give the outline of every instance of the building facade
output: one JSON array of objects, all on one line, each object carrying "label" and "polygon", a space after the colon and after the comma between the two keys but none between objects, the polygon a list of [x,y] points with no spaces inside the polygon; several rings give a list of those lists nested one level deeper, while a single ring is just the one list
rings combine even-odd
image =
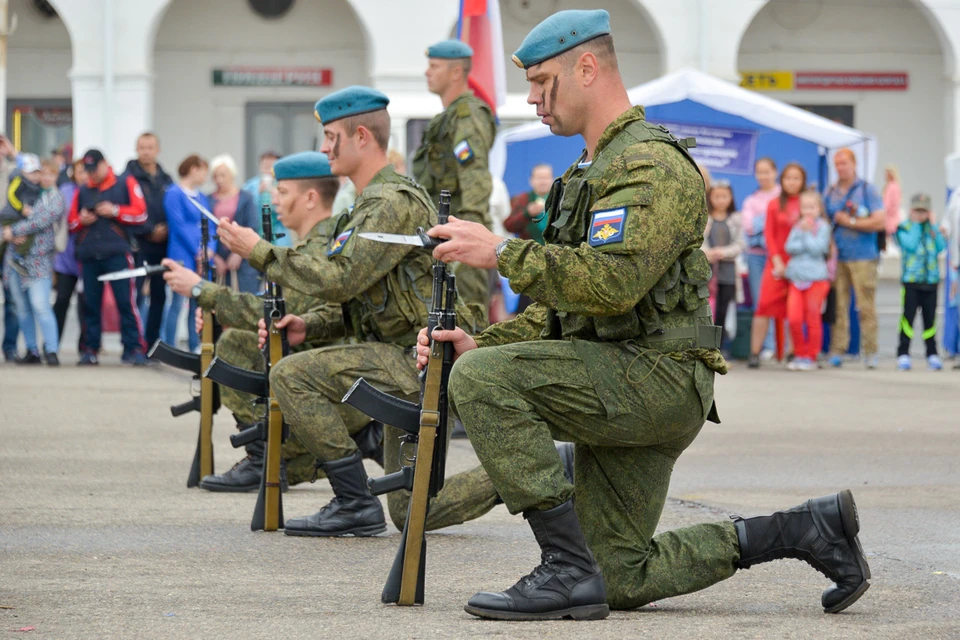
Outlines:
[{"label": "building facade", "polygon": [[[117,167],[132,156],[135,136],[148,129],[160,134],[163,162],[170,169],[189,153],[234,155],[245,177],[255,170],[257,155],[268,148],[285,153],[316,147],[319,131],[312,117],[312,103],[327,93],[352,84],[374,85],[392,97],[393,145],[404,150],[418,136],[424,121],[441,108],[439,99],[425,91],[425,46],[454,34],[459,0],[92,0],[9,0],[9,16],[16,14],[16,29],[8,36],[6,130],[28,150],[42,153],[72,138],[76,150],[99,146]],[[736,83],[747,73],[759,90],[872,133],[879,138],[880,165],[899,165],[904,192],[944,193],[944,156],[960,151],[960,68],[960,0],[500,0],[507,59],[533,25],[554,11],[571,8],[609,9],[623,77],[630,87],[683,67],[695,67]],[[503,127],[532,118],[522,73],[507,62],[508,103],[500,112]],[[875,182],[883,182],[883,171],[871,167]]]}]

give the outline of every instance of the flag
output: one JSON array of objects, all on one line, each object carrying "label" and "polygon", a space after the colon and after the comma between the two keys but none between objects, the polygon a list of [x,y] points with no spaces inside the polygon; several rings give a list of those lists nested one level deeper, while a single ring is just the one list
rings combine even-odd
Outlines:
[{"label": "flag", "polygon": [[460,0],[460,14],[458,24],[458,39],[470,45],[474,52],[471,71],[467,83],[477,96],[489,105],[496,115],[497,107],[505,104],[506,90],[505,65],[499,0]]}]

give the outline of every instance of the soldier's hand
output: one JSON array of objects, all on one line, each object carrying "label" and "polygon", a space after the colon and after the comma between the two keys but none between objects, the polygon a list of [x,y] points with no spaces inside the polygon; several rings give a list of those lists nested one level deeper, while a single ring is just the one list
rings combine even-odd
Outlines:
[{"label": "soldier's hand", "polygon": [[235,222],[230,220],[223,220],[218,227],[217,235],[221,242],[232,252],[239,255],[242,259],[247,259],[260,238],[259,234],[253,229],[246,227],[242,227]]},{"label": "soldier's hand", "polygon": [[[458,327],[452,330],[434,329],[433,338],[439,342],[452,342],[454,349],[454,360],[467,351],[474,349],[478,346],[473,337],[468,334],[462,329]],[[419,333],[417,345],[417,368],[421,370],[428,364],[430,352],[430,341],[427,334],[427,328],[423,328]]]},{"label": "soldier's hand", "polygon": [[201,276],[171,259],[166,258],[161,261],[161,264],[170,270],[163,273],[163,278],[173,291],[179,295],[186,297],[191,296],[191,290],[194,286],[202,281]]},{"label": "soldier's hand", "polygon": [[[287,314],[277,321],[276,327],[280,329],[286,329],[286,334],[288,343],[291,347],[300,345],[305,342],[307,328],[306,323],[301,317],[291,314]],[[258,345],[261,350],[265,347],[269,334],[265,321],[261,318],[258,322]]]},{"label": "soldier's hand", "polygon": [[203,309],[198,307],[195,311],[195,331],[197,334],[201,334],[204,326]]},{"label": "soldier's hand", "polygon": [[444,262],[458,262],[477,268],[492,269],[497,267],[496,247],[503,239],[492,233],[481,224],[465,221],[450,215],[448,224],[432,227],[426,234],[432,237],[449,239],[438,246],[433,250],[433,257]]}]

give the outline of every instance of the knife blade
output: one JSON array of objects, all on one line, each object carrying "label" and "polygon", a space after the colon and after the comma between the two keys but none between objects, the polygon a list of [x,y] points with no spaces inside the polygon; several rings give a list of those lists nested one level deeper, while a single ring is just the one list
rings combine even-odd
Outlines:
[{"label": "knife blade", "polygon": [[163,265],[143,265],[145,266],[135,268],[122,270],[104,274],[98,277],[98,281],[105,282],[151,275],[168,271],[171,269]]},{"label": "knife blade", "polygon": [[358,233],[359,237],[383,243],[400,244],[422,247],[432,249],[447,240],[429,237],[424,233],[422,229],[418,229],[418,235],[409,235],[369,232]]}]

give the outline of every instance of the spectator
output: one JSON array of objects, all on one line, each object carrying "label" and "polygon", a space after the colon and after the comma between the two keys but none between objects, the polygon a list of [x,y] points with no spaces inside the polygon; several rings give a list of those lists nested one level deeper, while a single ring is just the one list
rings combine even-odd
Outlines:
[{"label": "spectator", "polygon": [[[134,261],[138,264],[158,265],[166,255],[168,225],[163,206],[164,191],[174,182],[158,162],[157,158],[160,151],[159,139],[155,134],[148,132],[140,135],[136,144],[137,158],[128,162],[125,172],[135,178],[141,189],[147,208],[148,220],[136,236],[139,244],[139,252]],[[150,277],[148,285],[150,294],[145,331],[145,339],[148,346],[158,341],[166,297],[166,287],[161,273]],[[137,301],[138,309],[143,309],[145,275],[136,279]]]},{"label": "spectator", "polygon": [[[200,211],[188,199],[193,198],[206,208],[210,208],[209,199],[198,189],[206,182],[208,174],[208,166],[206,161],[198,155],[191,155],[184,159],[178,168],[181,183],[172,185],[166,192],[163,203],[167,216],[170,232],[168,240],[167,254],[170,259],[181,262],[187,267],[199,272],[198,253],[200,253]],[[172,347],[177,345],[176,339],[183,298],[174,292],[165,319],[161,339]],[[197,305],[195,298],[190,298],[188,318],[188,343],[190,351],[196,351],[199,347],[199,337],[190,327],[190,319],[194,317]]]},{"label": "spectator", "polygon": [[744,246],[740,214],[736,212],[734,193],[728,180],[713,180],[707,194],[709,216],[706,224],[702,249],[712,266],[715,292],[714,324],[722,327],[721,345],[725,344],[727,340],[725,321],[730,304],[736,302],[737,280],[736,261]]},{"label": "spectator", "polygon": [[898,226],[901,220],[901,202],[902,196],[898,168],[894,165],[887,165],[885,172],[886,181],[883,190],[883,205],[885,213],[885,230],[887,238],[892,240],[897,232]]},{"label": "spectator", "polygon": [[554,180],[554,173],[550,164],[538,164],[532,168],[529,180],[531,191],[515,196],[511,201],[511,214],[504,223],[504,227],[522,239],[532,239],[540,244],[544,244],[543,233],[547,223],[547,217],[544,213],[546,199]]},{"label": "spectator", "polygon": [[[134,267],[129,233],[147,222],[147,207],[135,177],[126,174],[119,180],[100,151],[91,148],[83,155],[84,167],[88,175],[88,183],[80,185],[72,203],[69,219],[71,232],[76,233],[76,255],[80,262],[85,296],[84,312],[86,328],[85,348],[78,365],[99,365],[98,355],[101,345],[101,312],[103,283],[96,279],[102,274]],[[136,305],[135,284],[133,280],[115,280],[111,284],[121,322],[122,362],[139,366],[146,365],[145,348],[141,320]]]},{"label": "spectator", "polygon": [[272,204],[275,181],[273,173],[273,165],[280,156],[273,151],[266,151],[260,156],[259,167],[259,174],[252,177],[243,185],[243,190],[251,194],[256,205],[256,213],[261,216],[262,206],[269,206],[271,211],[271,220],[274,237],[273,245],[292,247],[295,240],[293,233],[287,229],[277,215]]},{"label": "spectator", "polygon": [[[777,182],[776,164],[771,158],[765,157],[755,161],[754,174],[759,188],[744,200],[741,210],[741,218],[746,246],[746,257],[751,303],[755,311],[759,299],[761,282],[767,256],[767,252],[764,233],[767,210],[770,202],[779,196],[780,188]],[[774,354],[774,342],[772,329],[767,331],[760,356],[761,360],[770,359]]]},{"label": "spectator", "polygon": [[879,253],[877,236],[884,231],[886,213],[883,209],[883,202],[875,188],[856,176],[856,157],[850,149],[842,148],[835,153],[834,161],[838,176],[837,183],[829,187],[825,195],[826,211],[834,226],[834,236],[838,251],[838,264],[836,282],[836,318],[831,337],[830,352],[830,364],[835,367],[842,367],[842,355],[849,349],[849,328],[850,288],[854,290],[861,337],[861,353],[867,368],[874,369],[878,366],[877,345],[877,321],[875,299]]},{"label": "spectator", "polygon": [[[54,305],[54,312],[58,326],[58,337],[61,342],[72,296],[80,276],[79,266],[75,254],[75,235],[69,233],[66,248],[55,256],[53,270],[56,276],[56,299]],[[86,183],[88,179],[81,158],[73,162],[70,173],[71,178],[59,187],[64,204],[63,218],[65,222],[69,216],[70,206],[78,189],[78,185]],[[85,297],[81,291],[78,296],[77,315],[80,329],[78,343],[78,353],[84,353],[84,316],[83,312]]]},{"label": "spectator", "polygon": [[[17,357],[17,343],[19,332],[19,323],[15,304],[12,295],[6,286],[3,287],[4,306],[3,304],[4,330],[2,342],[2,348],[5,362],[15,361]],[[17,152],[7,137],[0,134],[0,193],[6,193],[10,175],[16,168]]]},{"label": "spectator", "polygon": [[940,278],[938,256],[947,247],[947,241],[931,220],[932,201],[929,195],[918,193],[912,197],[909,220],[900,224],[896,232],[896,238],[901,250],[903,310],[900,325],[897,367],[903,372],[911,368],[909,349],[913,333],[913,323],[918,307],[921,311],[924,328],[923,336],[926,347],[926,354],[929,370],[942,370],[942,363],[937,353],[936,338],[936,322],[937,294]]},{"label": "spectator", "polygon": [[[508,237],[504,224],[511,212],[511,199],[506,185],[503,180],[492,175],[492,189],[489,201],[489,211],[493,233],[501,237]],[[491,270],[492,275],[496,275],[496,270]]]},{"label": "spectator", "polygon": [[769,202],[765,224],[765,241],[767,249],[767,258],[761,282],[758,300],[752,323],[751,338],[751,354],[747,365],[752,368],[759,367],[759,353],[769,328],[770,318],[780,321],[778,332],[782,336],[782,322],[787,316],[787,301],[789,286],[785,276],[785,270],[791,256],[785,251],[785,244],[793,226],[799,218],[799,195],[806,185],[806,172],[800,164],[790,163],[785,166],[780,176],[781,194]]},{"label": "spectator", "polygon": [[58,167],[57,186],[58,188],[70,181],[71,181],[71,165],[69,160],[66,155],[66,144],[53,150],[51,155],[53,160],[57,163]]},{"label": "spectator", "polygon": [[790,258],[785,270],[785,276],[789,283],[787,302],[787,315],[793,343],[795,359],[787,365],[788,370],[808,371],[817,369],[817,360],[822,344],[822,330],[821,310],[830,288],[830,281],[827,260],[831,243],[831,227],[825,216],[822,198],[814,189],[802,192],[799,201],[800,219],[792,228],[785,244],[785,250]]},{"label": "spectator", "polygon": [[[37,339],[35,322],[39,324],[44,340],[44,359],[48,365],[58,366],[59,335],[55,317],[50,302],[52,282],[54,247],[54,224],[62,218],[64,206],[61,194],[55,186],[60,167],[54,159],[45,159],[42,164],[39,180],[42,192],[29,217],[3,228],[3,238],[8,244],[4,258],[4,281],[14,297],[21,329],[25,339],[27,351],[25,356],[17,360],[17,364],[40,364],[41,360]],[[30,251],[21,263],[13,261],[16,244],[22,246],[27,237],[33,238]]]},{"label": "spectator", "polygon": [[[5,204],[0,211],[0,226],[9,226],[31,216],[33,206],[39,198],[42,188],[40,184],[41,170],[40,160],[34,153],[22,154],[21,167],[11,173],[7,190]],[[28,235],[15,247],[11,256],[11,264],[18,266],[22,272],[25,267],[25,257],[29,254],[32,247],[33,237]]]},{"label": "spectator", "polygon": [[[248,227],[261,232],[260,214],[255,200],[249,192],[239,189],[236,185],[237,168],[234,160],[228,155],[221,155],[211,159],[210,168],[217,188],[210,198],[212,212],[219,219],[229,219],[244,227]],[[218,279],[229,285],[234,285],[241,293],[257,293],[260,288],[260,274],[238,255],[229,251],[226,246],[218,243],[214,258]],[[232,282],[235,273],[236,282]]]},{"label": "spectator", "polygon": [[349,178],[345,176],[340,176],[340,188],[333,203],[333,213],[334,217],[342,213],[347,209],[351,209],[357,197],[355,186]]},{"label": "spectator", "polygon": [[387,159],[390,164],[393,165],[394,169],[399,175],[407,175],[407,168],[406,161],[402,153],[395,149],[390,149],[387,153]]}]

